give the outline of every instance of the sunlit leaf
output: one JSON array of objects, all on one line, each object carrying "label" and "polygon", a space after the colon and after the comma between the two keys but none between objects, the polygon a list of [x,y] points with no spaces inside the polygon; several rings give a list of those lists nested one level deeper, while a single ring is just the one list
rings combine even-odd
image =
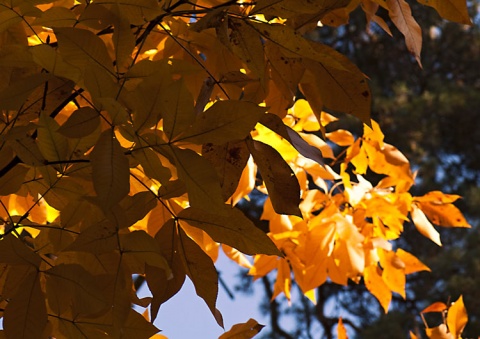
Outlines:
[{"label": "sunlit leaf", "polygon": [[447,318],[447,325],[450,333],[456,338],[460,337],[460,336],[468,321],[468,317],[467,312],[463,300],[463,296],[461,296],[454,302],[452,304],[448,309]]}]

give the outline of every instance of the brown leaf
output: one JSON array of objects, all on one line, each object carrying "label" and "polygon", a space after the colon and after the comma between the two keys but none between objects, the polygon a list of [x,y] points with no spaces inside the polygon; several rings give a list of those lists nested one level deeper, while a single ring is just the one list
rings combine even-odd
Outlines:
[{"label": "brown leaf", "polygon": [[297,178],[290,167],[276,150],[270,146],[261,142],[253,140],[247,144],[253,157],[257,164],[268,191],[271,201],[276,213],[294,215],[301,217],[302,215],[299,208],[300,200],[300,187]]}]

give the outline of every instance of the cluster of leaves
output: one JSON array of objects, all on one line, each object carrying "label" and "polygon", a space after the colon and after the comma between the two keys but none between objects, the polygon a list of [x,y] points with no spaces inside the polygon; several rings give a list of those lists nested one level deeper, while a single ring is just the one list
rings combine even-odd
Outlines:
[{"label": "cluster of leaves", "polygon": [[[361,5],[369,20],[388,30],[386,23],[375,14],[379,6],[386,7],[393,22],[405,36],[408,48],[420,62],[421,33],[406,1],[272,1],[166,0],[34,1],[0,1],[0,6],[0,144],[0,215],[3,229],[0,244],[0,299],[5,335],[12,338],[63,337],[150,337],[159,331],[152,323],[161,305],[179,291],[187,275],[221,326],[223,322],[216,305],[218,278],[214,264],[221,244],[223,252],[258,277],[278,268],[275,296],[282,292],[289,296],[291,272],[306,295],[314,301],[313,289],[329,279],[339,284],[362,280],[387,311],[392,291],[404,295],[405,275],[427,268],[412,255],[400,249],[393,251],[391,241],[399,237],[409,214],[421,233],[440,245],[439,235],[430,222],[448,227],[469,226],[453,203],[459,197],[436,192],[415,198],[407,192],[414,181],[407,159],[395,148],[384,142],[379,126],[369,119],[371,96],[366,77],[353,63],[330,47],[304,39],[303,34],[317,27],[317,22],[335,26],[346,22],[350,12]],[[269,220],[270,230],[267,236],[234,205],[256,188],[268,195],[262,218]],[[334,116],[324,112],[351,114],[365,122],[363,136],[356,137],[347,130],[331,128]],[[426,1],[448,19],[467,22],[465,3]],[[139,299],[132,282],[132,274],[144,275],[153,297]],[[361,177],[368,169],[383,177],[374,185]],[[250,321],[234,331],[258,332],[262,327]],[[150,317],[135,312],[130,305],[150,306]],[[252,266],[242,253],[256,256]],[[344,148],[340,154],[333,154],[334,144]],[[342,164],[336,173],[330,165]]]}]

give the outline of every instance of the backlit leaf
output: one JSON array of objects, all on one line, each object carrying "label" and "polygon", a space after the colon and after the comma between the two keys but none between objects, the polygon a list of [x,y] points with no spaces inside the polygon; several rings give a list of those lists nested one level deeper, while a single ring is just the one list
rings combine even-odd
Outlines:
[{"label": "backlit leaf", "polygon": [[[160,114],[163,118],[163,129],[167,136],[172,139],[185,130],[195,119],[193,100],[193,96],[188,90],[183,80],[179,80],[171,84],[167,80],[163,80],[159,83],[158,76],[167,77],[166,71],[161,72],[155,73],[155,78],[148,77],[145,81],[145,93],[139,94],[148,97],[143,101],[150,106],[146,109],[150,116],[148,121],[145,117],[145,120],[149,122],[145,127],[149,127],[151,121],[156,123]],[[158,91],[158,93],[152,92],[153,90]],[[144,87],[141,84],[142,92]]]},{"label": "backlit leaf", "polygon": [[90,155],[90,159],[92,166],[92,177],[94,186],[99,202],[104,208],[108,208],[119,202],[122,198],[128,194],[130,189],[129,180],[129,165],[128,160],[124,154],[120,145],[116,138],[115,139],[111,130],[105,130],[101,135],[96,145]]},{"label": "backlit leaf", "polygon": [[235,140],[244,139],[254,127],[265,112],[265,108],[256,105],[252,103],[240,101],[228,100],[230,101],[217,101],[214,105],[204,112],[199,115],[191,127],[185,131],[185,133],[176,138],[176,141],[184,141],[202,144],[206,143],[221,144]]},{"label": "backlit leaf", "polygon": [[113,64],[106,47],[104,43],[100,38],[90,31],[84,29],[68,27],[54,29],[59,45],[59,49],[63,59],[72,65],[82,70],[86,68],[88,64],[97,65],[109,73],[113,73]]},{"label": "backlit leaf", "polygon": [[442,18],[452,21],[468,25],[472,24],[468,11],[467,5],[465,1],[455,0],[416,0],[421,4],[435,8]]},{"label": "backlit leaf", "polygon": [[219,339],[248,339],[252,338],[257,334],[263,329],[264,325],[259,324],[256,320],[250,319],[245,323],[237,324],[233,325],[231,329],[225,333],[220,336]]},{"label": "backlit leaf", "polygon": [[468,321],[468,317],[467,312],[463,300],[463,296],[461,296],[454,302],[452,304],[448,309],[447,318],[447,325],[450,332],[455,338],[459,338]]},{"label": "backlit leaf", "polygon": [[[189,238],[183,230],[179,228],[178,233],[179,239],[178,248],[183,264],[186,273],[194,285],[197,295],[201,297],[205,302],[214,316],[217,318],[216,314],[218,311],[216,308],[216,303],[218,291],[218,275],[214,265],[210,258],[193,240]],[[218,324],[222,326],[224,324]]]},{"label": "backlit leaf", "polygon": [[204,144],[202,150],[202,156],[206,158],[215,168],[220,180],[224,200],[227,200],[236,190],[244,169],[247,164],[250,154],[245,142],[230,142],[223,145]]},{"label": "backlit leaf", "polygon": [[82,107],[72,113],[64,124],[61,125],[57,131],[58,132],[63,135],[70,138],[81,138],[93,133],[100,123],[100,118],[98,113],[93,109],[89,107]]},{"label": "backlit leaf", "polygon": [[421,62],[420,57],[422,45],[422,37],[421,28],[412,15],[410,5],[404,0],[386,0],[386,4],[388,8],[390,18],[395,25],[404,36],[406,45],[409,50],[415,58],[421,67]]},{"label": "backlit leaf", "polygon": [[215,241],[224,243],[237,249],[246,254],[256,254],[260,253],[274,255],[282,255],[267,235],[255,226],[239,209],[224,207],[225,212],[225,216],[207,212],[191,207],[182,211],[178,216],[181,222],[184,221],[191,225],[202,229],[210,235]]},{"label": "backlit leaf", "polygon": [[273,207],[278,214],[285,214],[301,216],[301,212],[298,206],[300,202],[300,189],[298,181],[291,169],[278,152],[270,146],[257,141],[252,141],[248,145],[253,157],[257,164],[268,191]]},{"label": "backlit leaf", "polygon": [[7,173],[0,177],[0,196],[6,196],[14,193],[18,191],[23,183],[26,175],[29,170],[26,166],[21,165],[17,165],[7,172]]},{"label": "backlit leaf", "polygon": [[200,208],[206,211],[222,211],[224,205],[221,188],[215,171],[210,163],[205,159],[193,151],[188,149],[183,149],[172,147],[172,152],[175,158],[175,164],[177,168],[179,178],[185,182],[191,206]]},{"label": "backlit leaf", "polygon": [[55,120],[48,116],[43,112],[40,116],[39,122],[37,130],[38,134],[37,142],[40,150],[45,159],[49,161],[61,161],[66,159],[67,155],[68,148],[68,144],[66,139],[63,135],[58,132],[59,126]]},{"label": "backlit leaf", "polygon": [[43,332],[47,324],[47,311],[45,303],[45,298],[42,291],[38,272],[32,271],[24,280],[21,284],[17,293],[9,301],[4,312],[4,316],[3,325],[6,337],[9,338],[30,339],[43,338]]}]

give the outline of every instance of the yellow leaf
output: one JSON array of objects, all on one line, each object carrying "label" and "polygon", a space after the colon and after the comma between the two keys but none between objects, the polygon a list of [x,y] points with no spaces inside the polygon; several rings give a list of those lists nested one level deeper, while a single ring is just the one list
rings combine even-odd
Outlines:
[{"label": "yellow leaf", "polygon": [[[341,63],[341,68],[324,63],[306,59],[303,62],[307,69],[300,85],[302,91],[311,105],[319,121],[321,112],[325,110],[330,110],[334,112],[342,112],[353,115],[364,122],[368,122],[370,118],[371,102],[371,92],[364,74],[348,58],[332,49],[326,49],[323,45],[312,44],[312,48],[321,53]],[[320,100],[321,108],[316,103],[316,95]]]},{"label": "yellow leaf", "polygon": [[335,143],[340,146],[349,146],[353,144],[355,140],[354,141],[354,136],[348,130],[340,129],[333,132],[327,133],[326,132],[326,137],[331,141]]},{"label": "yellow leaf", "polygon": [[348,339],[348,336],[346,328],[344,324],[343,323],[342,317],[339,317],[338,323],[337,326],[337,338],[340,339]]},{"label": "yellow leaf", "polygon": [[254,280],[264,276],[270,272],[277,267],[278,261],[280,259],[274,256],[260,255],[256,255],[254,259],[254,263],[251,269],[249,270],[248,274],[253,276]]},{"label": "yellow leaf", "polygon": [[418,339],[418,337],[411,331],[409,332],[410,338],[411,339]]},{"label": "yellow leaf", "polygon": [[425,330],[428,337],[428,338],[433,339],[455,339],[455,337],[448,330],[446,325],[444,324],[440,324],[439,326],[432,328],[426,328]]},{"label": "yellow leaf", "polygon": [[227,332],[221,335],[218,339],[248,339],[252,338],[261,331],[264,325],[259,324],[255,319],[250,319],[245,323],[233,325],[231,329]]},{"label": "yellow leaf", "polygon": [[463,302],[463,296],[460,296],[457,301],[453,302],[451,306],[448,308],[447,319],[447,324],[449,331],[453,336],[455,338],[459,338],[468,321],[468,317],[466,309]]},{"label": "yellow leaf", "polygon": [[440,239],[440,234],[438,233],[422,211],[422,210],[418,208],[415,204],[412,204],[411,218],[415,225],[418,231],[423,235],[431,240],[438,245],[442,246]]},{"label": "yellow leaf", "polygon": [[222,244],[222,248],[227,257],[228,257],[239,265],[240,266],[249,269],[253,266],[252,265],[245,255],[234,248],[224,244]]},{"label": "yellow leaf", "polygon": [[322,148],[318,149],[317,147],[313,146],[306,141],[302,138],[301,134],[290,127],[284,124],[282,120],[278,116],[271,114],[265,114],[260,121],[261,124],[267,127],[272,131],[276,133],[283,138],[289,142],[297,151],[305,157],[315,161],[320,164],[324,164],[322,153]]}]

